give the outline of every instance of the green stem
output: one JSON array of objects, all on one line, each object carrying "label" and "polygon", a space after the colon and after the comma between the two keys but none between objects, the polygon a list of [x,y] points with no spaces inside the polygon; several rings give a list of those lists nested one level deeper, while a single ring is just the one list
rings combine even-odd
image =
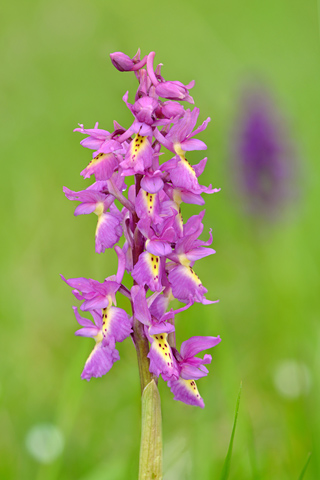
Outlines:
[{"label": "green stem", "polygon": [[138,320],[134,318],[133,333],[133,339],[135,344],[137,355],[139,370],[140,381],[141,387],[141,393],[142,395],[145,388],[151,381],[153,377],[149,370],[149,360],[147,356],[149,352],[149,344],[148,340],[144,334],[143,330],[143,326]]},{"label": "green stem", "polygon": [[142,398],[142,407],[141,416],[142,420],[141,427],[141,438],[139,468],[139,480],[162,480],[162,437],[161,406],[160,397],[157,386],[157,378],[152,375],[149,370],[149,360],[147,356],[149,352],[149,343],[143,331],[143,326],[138,320],[134,318],[133,331],[133,339],[136,347],[139,370]]},{"label": "green stem", "polygon": [[156,384],[154,380],[152,380],[145,388],[142,395],[142,422],[141,439],[140,452],[139,475],[139,480],[162,480],[162,442],[161,419],[161,409],[159,392]]},{"label": "green stem", "polygon": [[[141,438],[139,468],[139,480],[162,480],[162,435],[161,408],[160,397],[157,386],[157,378],[149,372],[150,363],[147,356],[149,352],[149,342],[144,331],[144,327],[134,316],[133,302],[132,301],[133,320],[133,331],[132,335],[136,350],[138,362],[142,397],[142,411],[141,416],[142,420],[141,427]],[[144,249],[144,240],[137,226],[138,218],[135,212],[133,216],[134,226],[134,241],[132,254],[133,256],[133,265],[135,265]],[[136,196],[140,189],[141,175],[135,175]]]}]

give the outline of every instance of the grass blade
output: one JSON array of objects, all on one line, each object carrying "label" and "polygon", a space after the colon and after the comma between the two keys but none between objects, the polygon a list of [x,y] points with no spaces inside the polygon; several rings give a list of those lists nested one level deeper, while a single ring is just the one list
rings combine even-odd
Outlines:
[{"label": "grass blade", "polygon": [[241,381],[237,399],[235,413],[233,427],[230,440],[229,445],[228,451],[226,456],[221,475],[220,480],[227,480],[229,476],[231,461],[233,445],[236,427],[240,402],[241,393],[242,389],[242,383]]},{"label": "grass blade", "polygon": [[299,480],[303,480],[304,476],[310,461],[311,456],[311,452],[309,452],[307,458],[306,462],[302,470],[298,479]]}]

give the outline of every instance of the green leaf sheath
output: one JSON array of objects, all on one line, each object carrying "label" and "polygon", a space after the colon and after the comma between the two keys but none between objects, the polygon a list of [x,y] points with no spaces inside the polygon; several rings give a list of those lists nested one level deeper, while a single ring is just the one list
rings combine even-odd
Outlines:
[{"label": "green leaf sheath", "polygon": [[154,380],[152,380],[145,388],[142,395],[142,420],[141,441],[140,452],[139,475],[139,480],[162,480],[162,432],[160,395],[156,384]]}]

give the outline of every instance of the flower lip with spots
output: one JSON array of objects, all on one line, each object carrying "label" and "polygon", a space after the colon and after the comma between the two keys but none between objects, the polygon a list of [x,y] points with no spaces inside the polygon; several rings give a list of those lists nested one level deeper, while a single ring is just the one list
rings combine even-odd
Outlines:
[{"label": "flower lip with spots", "polygon": [[175,348],[173,351],[178,367],[179,375],[178,379],[171,378],[168,382],[168,385],[174,395],[174,399],[192,405],[204,407],[204,403],[199,393],[195,380],[200,379],[208,374],[208,369],[203,365],[211,363],[212,358],[211,355],[205,354],[203,359],[194,356],[202,351],[215,346],[221,341],[220,337],[206,337],[196,336],[198,337],[193,337],[182,343],[180,353]]}]

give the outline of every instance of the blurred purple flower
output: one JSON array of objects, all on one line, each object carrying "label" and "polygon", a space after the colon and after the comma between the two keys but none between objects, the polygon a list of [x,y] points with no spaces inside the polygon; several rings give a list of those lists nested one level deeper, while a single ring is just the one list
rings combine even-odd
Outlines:
[{"label": "blurred purple flower", "polygon": [[293,143],[286,130],[284,122],[270,94],[263,88],[255,86],[246,89],[242,96],[233,143],[233,154],[236,163],[235,168],[237,188],[243,196],[246,210],[250,215],[275,218],[293,195],[294,189],[293,181],[295,169],[295,159]]}]

